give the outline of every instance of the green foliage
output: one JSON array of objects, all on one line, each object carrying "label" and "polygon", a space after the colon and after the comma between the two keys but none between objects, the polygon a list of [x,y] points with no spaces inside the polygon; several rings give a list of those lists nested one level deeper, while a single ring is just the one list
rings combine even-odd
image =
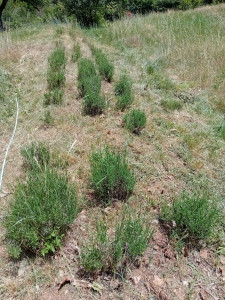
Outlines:
[{"label": "green foliage", "polygon": [[[213,234],[213,230],[218,226],[219,218],[219,213],[217,205],[214,200],[209,198],[206,194],[201,195],[197,193],[190,195],[186,193],[182,193],[181,197],[177,198],[173,201],[172,206],[165,204],[163,205],[162,210],[161,218],[164,222],[169,223],[172,229],[171,233],[175,233],[179,236],[184,240],[188,241],[192,241],[207,240]],[[175,222],[175,226],[173,226],[173,222]]]},{"label": "green foliage", "polygon": [[134,133],[139,134],[141,130],[145,127],[146,123],[146,116],[144,112],[140,110],[136,109],[134,109],[132,110],[124,116],[123,121],[125,125],[125,128]]},{"label": "green foliage", "polygon": [[93,63],[90,59],[84,58],[83,58],[79,60],[78,65],[78,80],[82,80],[88,77],[96,76],[96,72],[95,67]]},{"label": "green foliage", "polygon": [[27,181],[24,183],[19,182],[15,189],[14,196],[14,201],[11,202],[9,211],[6,218],[5,223],[7,231],[7,238],[9,245],[14,244],[24,252],[28,251],[35,253],[44,255],[49,252],[54,252],[56,247],[60,246],[63,235],[68,227],[75,219],[77,212],[77,197],[73,186],[70,185],[67,177],[47,168],[42,172],[34,172],[28,176]]},{"label": "green foliage", "polygon": [[163,100],[160,102],[161,106],[167,110],[173,111],[174,110],[178,110],[182,109],[182,102],[180,100],[172,99],[167,99]]},{"label": "green foliage", "polygon": [[86,114],[93,116],[99,114],[103,113],[104,110],[106,106],[106,102],[104,98],[99,95],[95,90],[91,90],[89,88],[83,100],[82,107],[83,105],[83,113]]},{"label": "green foliage", "polygon": [[92,48],[92,52],[95,56],[96,62],[98,66],[99,72],[102,78],[107,81],[110,82],[111,82],[113,77],[114,71],[114,67],[109,61],[106,55],[99,49]]},{"label": "green foliage", "polygon": [[63,90],[62,90],[58,88],[54,88],[54,89],[50,91],[44,95],[45,97],[44,105],[47,106],[53,104],[59,105],[63,103],[63,97],[64,93]]},{"label": "green foliage", "polygon": [[32,144],[21,149],[21,154],[23,157],[23,164],[24,168],[28,171],[33,171],[37,172],[42,171],[49,165],[51,156],[49,148],[43,143],[35,143],[33,142]]},{"label": "green foliage", "polygon": [[101,90],[101,79],[99,75],[97,74],[90,77],[83,77],[83,78],[79,80],[78,84],[78,88],[80,92],[80,96],[82,97],[86,95],[87,94],[91,94],[95,93],[96,95],[100,95],[99,94]]},{"label": "green foliage", "polygon": [[44,123],[47,125],[53,125],[54,121],[54,120],[51,114],[50,110],[46,110],[44,114]]},{"label": "green foliage", "polygon": [[74,62],[74,63],[82,56],[80,47],[77,43],[76,45],[74,45],[72,53],[72,62]]},{"label": "green foliage", "polygon": [[131,79],[128,76],[124,75],[122,77],[121,75],[119,82],[116,84],[115,89],[115,94],[117,97],[117,107],[121,110],[123,111],[126,108],[133,102],[132,87]]},{"label": "green foliage", "polygon": [[225,141],[225,121],[220,125],[215,127],[216,134]]},{"label": "green foliage", "polygon": [[62,88],[64,87],[66,78],[65,77],[65,70],[66,62],[65,49],[59,44],[55,50],[53,51],[49,57],[48,62],[47,83],[48,81],[48,91],[45,95],[45,98],[44,105],[56,104],[57,105],[62,104],[63,100],[63,90]]},{"label": "green foliage", "polygon": [[103,202],[108,203],[111,199],[116,198],[120,200],[125,200],[129,198],[132,193],[135,184],[135,180],[134,175],[129,169],[125,153],[121,154],[115,150],[106,147],[102,150],[94,151],[91,155],[90,161],[91,163],[91,181],[96,197]]},{"label": "green foliage", "polygon": [[127,209],[125,209],[121,219],[115,229],[115,235],[109,237],[107,222],[104,218],[96,223],[96,233],[93,239],[83,247],[81,257],[81,262],[85,270],[89,272],[105,271],[108,272],[117,272],[122,269],[126,272],[127,265],[134,263],[136,259],[142,255],[146,249],[153,233],[149,228],[147,220],[143,215],[134,213]]}]

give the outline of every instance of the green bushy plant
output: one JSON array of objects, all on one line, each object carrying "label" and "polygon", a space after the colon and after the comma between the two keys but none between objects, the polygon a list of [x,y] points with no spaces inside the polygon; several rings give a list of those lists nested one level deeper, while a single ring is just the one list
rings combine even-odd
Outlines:
[{"label": "green bushy plant", "polygon": [[99,72],[102,78],[107,81],[110,82],[111,82],[113,77],[114,71],[114,67],[109,61],[106,55],[99,49],[92,48],[92,52],[95,56],[96,62],[98,66]]},{"label": "green bushy plant", "polygon": [[50,90],[58,89],[64,87],[66,78],[65,77],[65,72],[62,70],[54,71],[53,69],[49,69],[47,74],[47,78],[48,86]]},{"label": "green bushy plant", "polygon": [[125,209],[122,216],[115,229],[115,234],[111,236],[108,233],[107,221],[103,219],[97,222],[95,235],[91,242],[87,243],[82,249],[81,260],[82,265],[86,271],[91,272],[103,271],[110,272],[126,271],[127,265],[134,263],[136,259],[144,253],[152,236],[153,231],[149,229],[148,222],[145,216],[133,212],[129,209]]},{"label": "green bushy plant", "polygon": [[37,143],[33,142],[32,144],[21,149],[21,154],[23,158],[23,165],[26,170],[31,171],[42,171],[49,165],[51,156],[50,153],[49,147],[47,146],[43,143]]},{"label": "green bushy plant", "polygon": [[99,114],[103,113],[104,110],[106,106],[106,102],[104,98],[102,97],[94,90],[89,89],[86,93],[85,97],[84,97],[82,105],[83,107],[83,113],[86,114],[93,116]]},{"label": "green bushy plant", "polygon": [[54,89],[50,91],[43,96],[45,96],[44,105],[47,106],[53,104],[59,105],[62,104],[63,100],[64,92],[63,90],[58,88],[54,88]]},{"label": "green bushy plant", "polygon": [[80,59],[78,63],[78,88],[80,92],[81,97],[85,96],[86,93],[93,94],[93,93],[98,94],[100,93],[101,87],[101,79],[99,75],[96,72],[94,64],[91,60],[84,58],[85,59]]},{"label": "green bushy plant", "polygon": [[46,110],[44,114],[44,123],[47,125],[53,125],[54,121],[54,120],[51,114],[50,110]]},{"label": "green bushy plant", "polygon": [[141,130],[145,127],[146,123],[146,116],[144,112],[138,109],[134,109],[132,110],[124,116],[123,121],[125,125],[125,128],[134,133],[139,134]]},{"label": "green bushy plant", "polygon": [[213,234],[213,230],[218,226],[219,218],[219,213],[216,202],[210,199],[208,195],[201,195],[197,193],[190,195],[192,194],[183,193],[182,195],[174,200],[171,207],[167,204],[163,204],[161,218],[166,223],[170,224],[171,228],[171,233],[175,233],[179,236],[184,240],[189,241],[193,241],[206,240]]},{"label": "green bushy plant", "polygon": [[76,45],[74,45],[72,52],[72,60],[74,63],[82,56],[80,47],[77,43]]},{"label": "green bushy plant", "polygon": [[121,110],[123,111],[126,108],[133,102],[132,89],[132,85],[131,81],[129,77],[125,75],[124,75],[122,77],[121,75],[119,82],[116,84],[115,89],[115,94],[117,97],[117,107]]},{"label": "green bushy plant", "polygon": [[57,104],[57,105],[62,104],[63,100],[63,89],[66,80],[65,75],[66,58],[64,46],[63,48],[61,44],[58,44],[56,49],[52,52],[48,59],[48,69],[47,73],[48,91],[45,95],[45,98],[44,105]]},{"label": "green bushy plant", "polygon": [[96,72],[94,64],[91,60],[86,58],[83,58],[79,60],[78,65],[78,80],[82,80],[86,78],[93,77],[91,76],[96,76]]},{"label": "green bushy plant", "polygon": [[80,79],[78,83],[78,87],[80,94],[81,97],[85,96],[88,93],[94,93],[98,95],[100,95],[99,94],[101,90],[101,79],[99,75],[97,74],[95,75],[93,75],[93,76]]},{"label": "green bushy plant", "polygon": [[49,68],[54,71],[63,70],[65,69],[66,61],[65,48],[60,45],[58,45],[56,49],[50,55],[48,60]]},{"label": "green bushy plant", "polygon": [[225,119],[224,122],[220,125],[215,127],[216,134],[225,141]]},{"label": "green bushy plant", "polygon": [[5,221],[5,225],[7,232],[7,238],[9,245],[15,245],[18,250],[14,255],[23,252],[29,251],[33,253],[40,254],[44,256],[45,254],[55,252],[56,248],[61,245],[63,235],[68,227],[75,219],[77,212],[77,197],[74,187],[69,184],[67,177],[47,168],[42,172],[34,172],[28,176],[27,182],[23,183],[19,182],[15,189],[14,196],[14,201],[11,202],[9,211]]},{"label": "green bushy plant", "polygon": [[180,100],[172,99],[165,99],[160,102],[161,106],[167,110],[174,111],[174,110],[178,110],[182,109],[182,105],[183,106],[181,101]]},{"label": "green bushy plant", "polygon": [[90,161],[91,163],[91,181],[96,197],[100,200],[107,203],[112,199],[115,198],[122,200],[127,200],[132,193],[135,184],[135,180],[134,175],[130,170],[127,161],[125,153],[121,154],[114,149],[109,149],[109,147],[106,147],[102,150],[94,151],[91,155]]}]

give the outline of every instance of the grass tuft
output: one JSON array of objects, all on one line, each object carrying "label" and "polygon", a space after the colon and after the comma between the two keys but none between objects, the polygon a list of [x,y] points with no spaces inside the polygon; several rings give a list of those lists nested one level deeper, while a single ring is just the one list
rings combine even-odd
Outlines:
[{"label": "grass tuft", "polygon": [[146,116],[144,112],[140,110],[136,109],[134,109],[132,110],[124,116],[123,120],[126,129],[134,133],[139,134],[146,124]]},{"label": "grass tuft", "polygon": [[146,217],[140,214],[136,214],[129,209],[125,209],[121,218],[115,229],[115,234],[110,236],[108,232],[107,220],[102,219],[96,223],[96,232],[92,241],[88,243],[83,247],[81,255],[81,264],[86,271],[92,273],[101,271],[117,273],[126,273],[128,266],[135,263],[135,262],[145,251],[152,236],[153,231],[149,229],[148,223]]},{"label": "grass tuft", "polygon": [[171,234],[175,233],[184,240],[195,243],[201,240],[206,240],[211,237],[215,228],[218,224],[220,218],[219,215],[220,215],[215,201],[211,200],[207,195],[203,195],[197,194],[190,195],[186,193],[182,193],[181,197],[177,198],[173,201],[172,206],[165,204],[163,205],[162,210],[161,219],[172,227]]},{"label": "grass tuft", "polygon": [[71,60],[72,58],[72,62],[74,62],[74,63],[78,61],[78,59],[82,56],[80,47],[77,43],[75,46],[74,44]]},{"label": "grass tuft", "polygon": [[131,80],[128,76],[124,75],[122,77],[121,75],[119,82],[116,84],[115,89],[115,94],[117,97],[117,105],[118,109],[122,110],[122,112],[126,108],[133,102],[132,89],[132,85]]},{"label": "grass tuft", "polygon": [[125,153],[121,154],[114,149],[109,149],[109,147],[106,147],[102,150],[94,151],[91,155],[90,161],[91,163],[91,182],[97,198],[98,199],[106,203],[108,203],[111,199],[116,198],[120,200],[125,200],[129,198],[132,193],[135,184],[135,180],[134,175],[129,169]]},{"label": "grass tuft", "polygon": [[99,72],[102,78],[103,79],[109,82],[111,82],[113,78],[114,72],[114,67],[109,61],[106,55],[99,49],[92,48],[92,53],[94,54],[96,61],[96,62],[98,66]]},{"label": "grass tuft", "polygon": [[31,252],[36,254],[45,256],[48,253],[54,253],[59,246],[61,245],[63,236],[69,225],[73,222],[77,212],[77,198],[75,190],[69,183],[67,177],[47,168],[44,172],[35,172],[30,175],[25,183],[20,183],[16,186],[14,194],[14,201],[10,204],[10,209],[6,218],[5,224],[7,231],[7,239],[10,246],[16,246],[17,251],[11,252],[11,255],[18,256],[23,252]]}]

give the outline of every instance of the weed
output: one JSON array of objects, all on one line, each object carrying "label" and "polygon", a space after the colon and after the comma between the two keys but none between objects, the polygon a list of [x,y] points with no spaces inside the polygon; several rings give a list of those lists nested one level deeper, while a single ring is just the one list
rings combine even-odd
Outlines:
[{"label": "weed", "polygon": [[44,172],[36,172],[29,176],[25,183],[18,183],[15,189],[13,202],[11,202],[10,209],[5,221],[5,225],[7,230],[7,239],[9,244],[14,244],[22,251],[30,251],[30,252],[44,255],[49,252],[54,252],[56,247],[60,247],[63,235],[68,227],[75,219],[77,212],[77,198],[74,188],[68,183],[68,178],[53,171],[47,168]]},{"label": "weed", "polygon": [[132,90],[131,91],[132,85],[130,78],[125,75],[123,75],[124,76],[121,76],[119,81],[116,85],[115,88],[115,95],[118,97],[117,104],[118,109],[122,110],[122,111],[130,105],[133,101]]},{"label": "weed", "polygon": [[50,157],[51,157],[49,148],[44,144],[42,143],[34,143],[34,141],[31,145],[24,147],[21,151],[21,156],[22,154],[24,160],[23,163],[24,168],[29,171],[41,171],[43,170],[49,165],[50,161]]},{"label": "weed", "polygon": [[125,153],[121,154],[114,149],[110,149],[106,146],[103,150],[95,151],[92,154],[90,159],[91,163],[91,178],[92,186],[94,189],[96,197],[106,203],[110,201],[110,199],[115,198],[122,200],[127,200],[132,193],[135,184],[135,180],[134,175],[129,169]]},{"label": "weed", "polygon": [[[181,197],[177,198],[173,201],[172,206],[165,204],[163,205],[162,210],[161,219],[166,222],[170,224],[172,229],[170,232],[175,233],[185,241],[191,241],[195,242],[201,240],[206,240],[212,235],[213,231],[218,224],[219,218],[219,212],[216,203],[206,195],[201,195],[197,193],[190,195],[186,193],[182,193]],[[173,228],[172,223],[174,222],[175,226]]]},{"label": "weed", "polygon": [[92,52],[95,56],[96,62],[98,66],[99,72],[102,78],[109,82],[111,82],[113,77],[114,71],[114,67],[109,61],[106,55],[99,49],[92,48]]},{"label": "weed", "polygon": [[86,114],[93,116],[99,114],[101,114],[104,110],[106,106],[106,102],[104,98],[102,97],[97,93],[93,90],[88,89],[88,90],[83,100],[83,113]]},{"label": "weed", "polygon": [[123,121],[125,124],[125,128],[134,133],[139,134],[141,130],[145,127],[146,123],[146,116],[144,112],[140,110],[136,109],[134,109],[132,110],[124,116]]},{"label": "weed", "polygon": [[74,63],[78,61],[78,59],[82,56],[80,47],[77,43],[75,46],[74,44],[71,60],[72,58],[72,62],[74,62]]},{"label": "weed", "polygon": [[174,110],[178,110],[182,109],[182,102],[180,100],[172,99],[166,99],[168,100],[163,100],[160,102],[161,106],[167,110],[174,111]]}]

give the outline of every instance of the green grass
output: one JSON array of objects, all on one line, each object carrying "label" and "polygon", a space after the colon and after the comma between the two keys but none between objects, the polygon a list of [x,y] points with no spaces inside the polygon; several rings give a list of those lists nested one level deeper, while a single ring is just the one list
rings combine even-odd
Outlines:
[{"label": "green grass", "polygon": [[72,57],[71,55],[72,62],[75,62],[73,63],[77,62],[82,55],[80,47],[77,43],[76,45],[74,45],[72,52]]},{"label": "green grass", "polygon": [[126,129],[134,133],[139,134],[146,124],[146,116],[144,112],[140,110],[136,109],[134,109],[129,112],[123,117],[123,121]]},{"label": "green grass", "polygon": [[26,171],[34,171],[36,172],[43,171],[50,163],[51,156],[50,151],[48,146],[43,143],[37,143],[33,142],[32,144],[25,147],[21,149],[21,154],[23,158],[23,165]]},{"label": "green grass", "polygon": [[220,217],[220,213],[217,204],[214,199],[210,197],[206,194],[204,195],[196,193],[192,194],[183,193],[180,197],[174,199],[172,206],[164,203],[162,207],[162,211],[161,218],[166,223],[170,224],[171,228],[171,233],[176,233],[181,238],[186,241],[190,243],[195,243],[201,240],[208,240],[212,236],[214,231],[219,225]]},{"label": "green grass", "polygon": [[90,161],[91,163],[91,184],[94,190],[96,198],[102,201],[107,204],[111,200],[114,198],[125,201],[129,198],[132,193],[135,183],[134,173],[130,170],[125,153],[122,154],[115,150],[108,147],[106,147],[102,150],[94,151],[91,155]]},{"label": "green grass", "polygon": [[103,271],[109,273],[120,274],[118,273],[126,274],[127,268],[135,262],[144,252],[148,246],[150,240],[151,240],[153,231],[149,228],[147,218],[142,214],[137,214],[129,209],[125,209],[115,228],[115,235],[111,236],[108,233],[108,225],[106,219],[100,219],[96,225],[96,231],[93,235],[93,239],[87,243],[82,249],[81,256],[81,263],[86,272],[93,273]]},{"label": "green grass", "polygon": [[123,111],[124,110],[128,107],[130,106],[133,101],[132,88],[132,84],[131,80],[128,76],[124,75],[123,74],[120,78],[120,80],[116,83],[115,90],[115,94],[117,97],[117,108]]},{"label": "green grass", "polygon": [[106,103],[105,99],[93,90],[89,89],[88,89],[82,103],[83,113],[87,115],[93,116],[98,115],[103,113],[106,107]]},{"label": "green grass", "polygon": [[92,53],[94,54],[98,68],[100,76],[101,74],[102,79],[107,80],[105,81],[111,82],[113,78],[114,72],[114,67],[109,61],[107,56],[99,49],[93,48],[92,46]]},{"label": "green grass", "polygon": [[162,107],[169,111],[180,110],[181,110],[183,105],[181,101],[182,100],[170,99],[164,99],[163,101],[162,99],[160,103]]},{"label": "green grass", "polygon": [[77,197],[74,187],[70,185],[67,177],[47,168],[44,172],[35,172],[29,177],[25,183],[19,182],[15,188],[14,199],[10,204],[10,208],[5,221],[7,241],[10,249],[14,248],[18,250],[10,253],[16,257],[23,253],[29,252],[44,256],[45,254],[55,252],[56,248],[61,245],[63,235],[65,234],[67,228],[75,219],[77,212]]}]

